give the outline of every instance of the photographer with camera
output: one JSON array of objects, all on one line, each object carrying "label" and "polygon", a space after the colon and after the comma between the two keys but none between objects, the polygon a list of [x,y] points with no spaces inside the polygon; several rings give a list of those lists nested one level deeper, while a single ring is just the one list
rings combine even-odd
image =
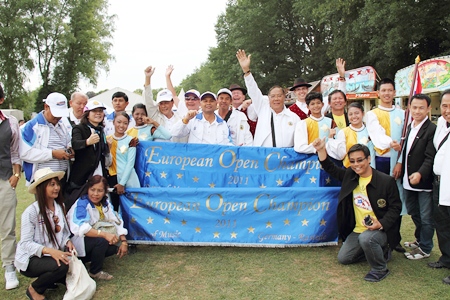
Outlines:
[{"label": "photographer with camera", "polygon": [[400,241],[400,222],[401,202],[397,186],[394,178],[370,167],[370,155],[368,147],[361,144],[354,144],[348,151],[350,167],[346,169],[336,166],[327,155],[324,139],[317,138],[313,143],[318,154],[319,160],[324,170],[332,176],[342,182],[341,189],[338,200],[337,216],[339,236],[344,241],[338,255],[338,261],[342,264],[351,264],[366,259],[372,269],[364,277],[365,281],[378,282],[385,278],[389,273],[387,265],[392,250]]}]

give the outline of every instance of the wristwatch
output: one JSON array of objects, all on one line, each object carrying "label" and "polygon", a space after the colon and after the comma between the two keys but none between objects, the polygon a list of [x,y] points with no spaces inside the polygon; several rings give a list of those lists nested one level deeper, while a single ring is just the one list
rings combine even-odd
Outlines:
[{"label": "wristwatch", "polygon": [[18,178],[19,180],[20,178],[20,174],[19,173],[15,173],[14,176]]}]

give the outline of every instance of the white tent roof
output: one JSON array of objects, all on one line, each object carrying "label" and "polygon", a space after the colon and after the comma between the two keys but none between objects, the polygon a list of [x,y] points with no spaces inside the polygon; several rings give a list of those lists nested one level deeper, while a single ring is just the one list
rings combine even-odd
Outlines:
[{"label": "white tent roof", "polygon": [[129,103],[126,108],[126,113],[131,114],[132,109],[135,104],[140,103],[145,103],[143,98],[142,95],[137,94],[126,89],[118,87],[109,90],[89,99],[90,100],[96,100],[103,103],[108,106],[112,106],[112,95],[117,92],[124,92],[128,97]]}]

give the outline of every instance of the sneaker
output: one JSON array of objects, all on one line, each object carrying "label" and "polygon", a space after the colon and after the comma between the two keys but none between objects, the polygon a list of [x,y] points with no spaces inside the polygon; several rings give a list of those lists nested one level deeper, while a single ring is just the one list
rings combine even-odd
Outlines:
[{"label": "sneaker", "polygon": [[91,274],[93,273],[89,272],[90,277],[95,279],[104,280],[109,280],[113,279],[113,276],[110,274],[106,272],[102,271],[99,272],[95,274]]},{"label": "sneaker", "polygon": [[15,270],[13,271],[5,271],[5,286],[6,290],[8,290],[16,288],[19,286],[19,280],[18,280],[16,275],[16,271]]},{"label": "sneaker", "polygon": [[442,280],[444,282],[442,283],[449,284],[450,286],[450,276],[446,277]]},{"label": "sneaker", "polygon": [[419,247],[419,242],[418,244],[417,240],[413,242],[406,242],[404,243],[404,247],[408,248],[415,249]]},{"label": "sneaker", "polygon": [[378,282],[382,280],[391,273],[390,272],[388,269],[384,271],[371,271],[365,275],[364,280],[371,282]]},{"label": "sneaker", "polygon": [[413,260],[416,260],[430,257],[430,254],[428,254],[422,251],[420,247],[408,252],[403,253],[405,254],[406,258]]}]

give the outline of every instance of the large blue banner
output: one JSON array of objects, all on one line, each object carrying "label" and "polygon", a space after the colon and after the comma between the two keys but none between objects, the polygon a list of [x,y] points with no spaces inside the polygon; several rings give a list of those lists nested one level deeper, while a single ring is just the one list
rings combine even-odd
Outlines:
[{"label": "large blue banner", "polygon": [[136,169],[143,188],[135,189],[128,189],[125,195],[121,196],[121,206],[125,227],[129,229],[128,239],[135,243],[159,244],[275,247],[336,245],[337,241],[336,219],[337,197],[339,190],[338,183],[332,180],[321,168],[316,155],[305,155],[296,153],[292,148],[272,148],[145,142],[141,142],[137,148]]}]

